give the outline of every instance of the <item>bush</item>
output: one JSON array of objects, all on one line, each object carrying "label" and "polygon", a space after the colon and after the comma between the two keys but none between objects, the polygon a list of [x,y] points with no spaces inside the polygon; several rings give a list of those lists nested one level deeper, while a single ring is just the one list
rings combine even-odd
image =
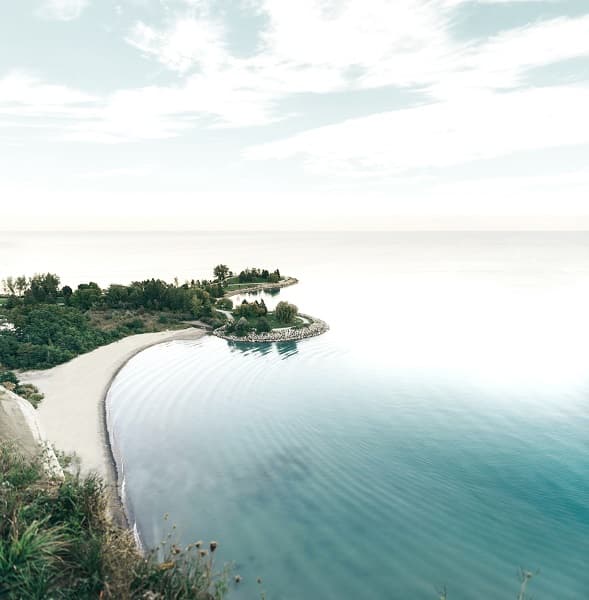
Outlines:
[{"label": "bush", "polygon": [[229,311],[233,309],[233,301],[229,298],[221,298],[217,300],[216,304],[219,309],[224,310],[229,310]]},{"label": "bush", "polygon": [[235,326],[235,334],[238,336],[243,336],[247,334],[251,329],[250,325],[248,321],[245,317],[241,317],[237,322]]},{"label": "bush", "polygon": [[3,517],[0,521],[0,598],[8,600],[42,600],[47,599],[72,600],[96,598],[103,600],[184,599],[188,598],[218,600],[224,597],[227,587],[227,570],[216,574],[212,558],[217,545],[213,541],[206,551],[199,542],[183,548],[176,544],[166,545],[167,550],[152,551],[145,557],[138,552],[130,532],[114,526],[107,514],[107,498],[105,484],[96,476],[82,477],[67,473],[64,482],[46,480],[40,458],[25,460],[12,445],[0,444],[0,510]]},{"label": "bush", "polygon": [[262,317],[257,320],[256,327],[257,332],[267,332],[271,331],[271,327],[269,322],[267,318],[266,317]]},{"label": "bush", "polygon": [[20,382],[19,381],[17,377],[14,373],[15,372],[7,371],[2,371],[4,372],[0,372],[0,384],[3,384],[7,382],[14,383],[12,384],[16,385]]},{"label": "bush", "polygon": [[130,331],[135,332],[140,332],[144,330],[144,325],[143,321],[139,318],[135,318],[123,322],[122,325],[123,326]]},{"label": "bush", "polygon": [[32,407],[37,408],[40,402],[45,396],[41,393],[40,393],[37,387],[31,384],[22,384],[14,373],[9,371],[0,372],[0,384],[10,391],[29,401],[34,406]]},{"label": "bush", "polygon": [[208,324],[214,329],[221,327],[224,323],[225,322],[220,319],[216,318],[211,318],[208,320]]},{"label": "bush", "polygon": [[11,316],[16,328],[14,331],[0,331],[0,363],[9,369],[25,369],[48,368],[71,359],[77,355],[91,350],[103,344],[119,339],[121,333],[102,331],[92,326],[87,316],[75,308],[46,304],[39,304],[16,312]]}]

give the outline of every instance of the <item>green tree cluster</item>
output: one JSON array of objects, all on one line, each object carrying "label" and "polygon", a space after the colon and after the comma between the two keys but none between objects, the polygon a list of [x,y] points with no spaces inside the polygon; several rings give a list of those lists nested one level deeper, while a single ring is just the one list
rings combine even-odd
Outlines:
[{"label": "green tree cluster", "polygon": [[268,311],[265,303],[263,299],[260,301],[255,301],[251,303],[244,299],[241,305],[240,305],[234,309],[233,313],[236,318],[243,317],[247,319],[261,317],[267,315]]},{"label": "green tree cluster", "polygon": [[2,281],[2,286],[5,293],[13,300],[12,304],[17,304],[16,299],[23,299],[26,304],[51,303],[55,303],[60,295],[59,288],[60,279],[57,275],[50,273],[44,274],[36,274],[32,277],[27,279],[25,276],[15,277],[8,277]]},{"label": "green tree cluster", "polygon": [[282,301],[277,304],[275,311],[275,315],[278,320],[279,321],[284,324],[289,324],[294,320],[298,313],[298,308],[296,305],[289,303],[285,301]]},{"label": "green tree cluster", "polygon": [[77,355],[91,350],[99,346],[121,338],[129,333],[123,329],[103,331],[91,326],[87,316],[75,308],[48,304],[43,304],[11,312],[11,318],[15,326],[14,331],[0,331],[0,363],[9,369],[47,368],[66,361]]},{"label": "green tree cluster", "polygon": [[[231,311],[233,305],[229,299],[224,299],[224,281],[231,273],[226,265],[219,264],[214,271],[218,281],[192,280],[180,285],[176,279],[172,284],[155,278],[132,282],[128,285],[113,284],[103,290],[96,282],[81,283],[75,290],[66,285],[60,288],[60,278],[53,273],[37,274],[32,277],[6,278],[3,282],[4,291],[9,295],[3,305],[4,318],[15,328],[3,327],[0,331],[0,367],[14,369],[47,368],[69,360],[75,356],[134,333],[144,331],[144,321],[137,317],[145,311],[162,313],[156,323],[167,322],[171,314],[173,320],[202,319],[216,327],[222,324],[214,308],[218,300]],[[236,310],[236,319],[258,319],[268,314],[264,301],[251,303],[246,302]],[[128,317],[114,327],[106,322],[109,318],[107,311],[130,311]],[[247,270],[247,277],[280,278],[279,272],[270,273],[266,270]]]},{"label": "green tree cluster", "polygon": [[239,273],[238,278],[239,283],[267,282],[272,283],[276,283],[280,281],[281,276],[279,271],[277,268],[273,273],[266,269],[250,268],[244,270]]}]

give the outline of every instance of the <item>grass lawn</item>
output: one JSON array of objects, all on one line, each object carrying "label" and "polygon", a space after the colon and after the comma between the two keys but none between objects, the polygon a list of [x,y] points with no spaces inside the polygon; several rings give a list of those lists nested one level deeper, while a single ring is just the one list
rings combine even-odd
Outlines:
[{"label": "grass lawn", "polygon": [[278,320],[273,312],[269,312],[266,317],[272,329],[288,327],[292,327],[299,328],[303,327],[304,325],[303,321],[297,317],[292,321],[288,323],[284,323],[279,321]]},{"label": "grass lawn", "polygon": [[132,320],[140,320],[142,323],[141,331],[153,332],[174,329],[181,329],[187,326],[181,322],[182,318],[173,313],[155,312],[145,311],[141,312],[129,310],[117,309],[106,309],[104,310],[91,310],[87,313],[93,326],[101,330],[106,331],[112,330]]},{"label": "grass lawn", "polygon": [[226,285],[226,290],[231,291],[238,290],[246,288],[253,287],[260,284],[254,283],[243,283],[241,284],[237,283],[234,283]]},{"label": "grass lawn", "polygon": [[279,285],[277,284],[286,280],[285,276],[280,278],[279,282],[271,282],[267,280],[260,278],[256,278],[250,282],[240,283],[238,277],[232,277],[225,280],[225,286],[228,290],[232,290],[241,289],[254,286],[266,284],[274,284]]},{"label": "grass lawn", "polygon": [[[271,329],[276,329],[288,327],[295,327],[297,330],[305,326],[305,324],[302,320],[297,317],[295,320],[288,323],[284,323],[278,320],[273,312],[269,312],[266,317],[270,325]],[[252,327],[256,327],[257,318],[249,318],[248,321]],[[240,317],[234,315],[236,322]]]}]

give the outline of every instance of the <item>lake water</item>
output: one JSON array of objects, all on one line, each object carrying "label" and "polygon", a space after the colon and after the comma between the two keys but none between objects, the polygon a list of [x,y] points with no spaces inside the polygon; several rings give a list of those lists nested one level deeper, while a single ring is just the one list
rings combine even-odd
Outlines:
[{"label": "lake water", "polygon": [[243,581],[230,597],[257,598],[259,575],[269,599],[429,599],[446,583],[449,600],[515,598],[518,588],[517,567],[540,571],[528,589],[536,600],[587,599],[589,543],[589,233],[512,233],[186,234],[11,234],[0,239],[0,276],[44,270],[60,271],[66,284],[86,280],[123,282],[148,276],[202,278],[220,261],[233,267],[266,266],[300,278],[300,283],[265,301],[288,300],[330,324],[331,331],[317,338],[279,345],[234,345],[216,338],[173,342],[148,349],[131,360],[115,380],[108,397],[111,431],[124,470],[126,500],[146,546],[164,540],[173,522],[181,542],[218,540],[218,564],[232,560]]}]

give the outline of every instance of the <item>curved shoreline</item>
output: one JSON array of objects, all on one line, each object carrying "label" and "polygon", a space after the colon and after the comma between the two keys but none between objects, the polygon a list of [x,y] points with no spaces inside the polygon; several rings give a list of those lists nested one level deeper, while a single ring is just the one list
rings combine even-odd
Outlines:
[{"label": "curved shoreline", "polygon": [[199,339],[208,333],[201,329],[187,328],[179,330],[141,334],[127,337],[74,358],[68,362],[46,370],[22,372],[19,376],[22,381],[35,384],[45,396],[37,411],[48,443],[67,453],[74,453],[80,458],[82,473],[95,472],[102,477],[114,493],[111,493],[110,511],[115,521],[122,525],[128,525],[125,509],[121,503],[118,466],[115,460],[107,425],[106,398],[112,381],[129,360],[142,351],[155,345],[178,339]]}]

